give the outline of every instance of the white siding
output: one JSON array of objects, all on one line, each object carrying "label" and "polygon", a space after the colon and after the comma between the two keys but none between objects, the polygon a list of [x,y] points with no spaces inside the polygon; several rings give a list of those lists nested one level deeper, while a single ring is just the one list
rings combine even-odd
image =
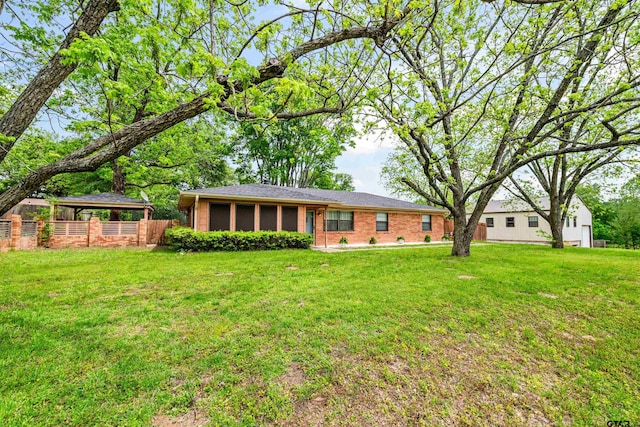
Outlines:
[{"label": "white siding", "polygon": [[[487,240],[492,241],[509,241],[532,242],[551,242],[540,231],[550,235],[550,228],[547,222],[534,212],[517,212],[513,213],[488,213],[481,216],[480,222],[486,222],[486,218],[494,218],[494,227],[487,227]],[[528,220],[529,216],[538,216],[538,227],[529,227]],[[506,227],[506,217],[514,217],[514,227]]]},{"label": "white siding", "polygon": [[[592,226],[592,216],[590,212],[586,207],[579,199],[575,198],[571,205],[571,208],[568,213],[570,220],[569,227],[566,227],[566,221],[564,225],[563,236],[565,241],[574,244],[581,245],[582,239],[582,226],[585,225]],[[576,217],[576,226],[574,227],[573,217]]]},{"label": "white siding", "polygon": [[[534,211],[527,212],[512,212],[484,213],[481,217],[480,222],[487,222],[487,218],[493,218],[494,223],[494,227],[487,227],[487,241],[506,241],[540,243],[550,243],[551,239],[551,231],[548,223]],[[592,224],[592,217],[590,212],[582,202],[577,198],[575,198],[568,213],[570,219],[568,227],[563,223],[563,233],[564,241],[570,244],[581,245],[582,239],[582,226],[586,225],[591,228]],[[538,216],[538,227],[529,227],[528,216]],[[515,227],[506,227],[506,217],[514,217]],[[574,227],[573,217],[576,217],[576,223]]]}]

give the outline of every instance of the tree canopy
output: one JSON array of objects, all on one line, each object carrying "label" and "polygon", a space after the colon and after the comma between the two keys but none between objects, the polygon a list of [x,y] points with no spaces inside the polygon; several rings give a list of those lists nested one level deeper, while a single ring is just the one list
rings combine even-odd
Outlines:
[{"label": "tree canopy", "polygon": [[333,5],[311,2],[309,9],[284,2],[170,1],[88,1],[59,0],[55,2],[7,2],[2,12],[3,32],[16,53],[2,77],[5,109],[0,120],[0,162],[10,155],[34,120],[42,119],[44,114],[56,116],[64,130],[71,133],[77,143],[59,158],[32,170],[0,195],[0,212],[4,212],[58,174],[93,171],[103,165],[131,152],[135,147],[176,125],[206,112],[228,114],[235,119],[290,119],[314,114],[342,112],[354,102],[361,87],[360,74],[355,78],[357,65],[375,55],[374,45],[384,45],[396,27],[406,25],[407,18],[427,5],[403,6],[392,1],[383,6],[357,2]]},{"label": "tree canopy", "polygon": [[[424,14],[410,27],[404,27],[385,49],[384,75],[368,84],[370,104],[400,138],[402,144],[387,166],[387,181],[400,182],[427,201],[448,209],[454,218],[455,227],[453,255],[466,256],[477,224],[486,205],[505,180],[519,169],[543,158],[638,144],[638,117],[640,77],[637,72],[640,55],[638,19],[639,6],[637,1],[590,2],[580,0],[518,7],[506,2],[442,2],[434,12]],[[585,138],[585,132],[599,137]]]},{"label": "tree canopy", "polygon": [[344,187],[344,183],[337,182],[343,175],[335,176],[335,159],[346,150],[348,146],[353,146],[351,139],[355,132],[348,117],[330,120],[320,116],[309,117],[271,123],[245,123],[239,126],[237,135],[231,142],[239,168],[245,176],[245,180],[284,186],[307,188],[322,188],[331,189]]}]

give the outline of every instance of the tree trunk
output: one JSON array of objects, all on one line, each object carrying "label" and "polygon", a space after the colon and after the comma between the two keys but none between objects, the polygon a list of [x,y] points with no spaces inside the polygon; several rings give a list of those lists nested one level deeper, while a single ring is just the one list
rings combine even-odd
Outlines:
[{"label": "tree trunk", "polygon": [[452,256],[462,257],[466,257],[470,256],[470,247],[477,223],[477,221],[473,221],[467,222],[466,213],[464,202],[460,201],[455,203],[454,222],[453,241],[453,245],[451,253]]},{"label": "tree trunk", "polygon": [[551,211],[549,218],[549,223],[552,235],[552,248],[560,249],[564,248],[563,235],[563,222],[562,216],[560,212],[555,212]]},{"label": "tree trunk", "polygon": [[[113,161],[112,171],[113,170],[112,188],[112,192],[116,194],[124,195],[125,191],[126,183],[126,174],[124,170],[123,166],[119,165],[117,159]],[[111,209],[109,221],[121,221],[121,215],[122,211],[119,209]]]},{"label": "tree trunk", "polygon": [[563,232],[563,228],[564,222],[559,198],[556,194],[552,194],[550,198],[549,215],[548,220],[552,235],[552,248],[560,249],[564,249]]},{"label": "tree trunk", "polygon": [[119,10],[120,6],[118,0],[92,0],[88,4],[61,44],[59,49],[50,61],[44,66],[11,106],[7,112],[0,118],[0,134],[9,137],[8,141],[0,143],[0,162],[4,159],[17,140],[28,127],[36,116],[38,112],[54,91],[77,67],[76,63],[63,63],[64,58],[60,51],[69,48],[72,42],[78,38],[83,33],[90,35],[95,34],[101,24],[109,13]]}]

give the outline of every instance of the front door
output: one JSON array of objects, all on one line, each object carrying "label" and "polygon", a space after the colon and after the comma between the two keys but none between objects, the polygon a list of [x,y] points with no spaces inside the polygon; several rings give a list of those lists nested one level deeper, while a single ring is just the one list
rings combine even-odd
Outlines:
[{"label": "front door", "polygon": [[306,215],[306,233],[310,234],[314,234],[315,216],[315,211],[311,210],[307,210]]}]

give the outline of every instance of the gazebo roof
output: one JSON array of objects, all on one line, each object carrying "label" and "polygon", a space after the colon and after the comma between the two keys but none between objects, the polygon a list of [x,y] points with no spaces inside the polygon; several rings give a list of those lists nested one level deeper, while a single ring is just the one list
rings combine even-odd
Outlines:
[{"label": "gazebo roof", "polygon": [[146,208],[153,209],[153,205],[143,200],[136,199],[113,193],[102,193],[77,196],[70,196],[57,199],[52,203],[58,206],[62,206],[78,208],[121,209],[134,210],[142,210]]}]

